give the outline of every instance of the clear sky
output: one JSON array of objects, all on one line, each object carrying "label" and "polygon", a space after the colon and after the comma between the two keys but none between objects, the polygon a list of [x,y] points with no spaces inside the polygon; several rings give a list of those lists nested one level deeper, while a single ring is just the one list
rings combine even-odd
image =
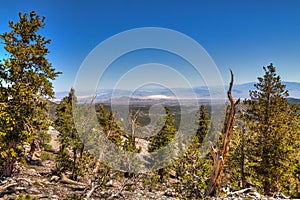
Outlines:
[{"label": "clear sky", "polygon": [[[192,38],[202,45],[210,55],[218,67],[226,84],[229,79],[229,68],[233,68],[236,78],[236,83],[243,83],[256,81],[257,76],[263,75],[262,67],[272,62],[277,68],[278,72],[284,81],[295,81],[300,82],[300,1],[280,0],[191,0],[83,0],[1,0],[0,17],[0,33],[8,31],[7,24],[9,20],[17,21],[19,12],[29,12],[33,10],[46,17],[46,26],[41,33],[52,40],[52,44],[48,46],[51,52],[48,57],[54,67],[63,73],[54,83],[54,91],[67,91],[72,86],[78,69],[89,52],[104,40],[116,34],[129,29],[143,27],[161,27],[176,30]],[[1,46],[0,56],[3,56],[4,52]]]}]

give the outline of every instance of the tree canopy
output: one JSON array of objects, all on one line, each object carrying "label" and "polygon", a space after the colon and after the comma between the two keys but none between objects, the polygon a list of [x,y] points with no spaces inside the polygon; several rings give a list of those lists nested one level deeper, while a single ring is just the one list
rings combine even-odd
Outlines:
[{"label": "tree canopy", "polygon": [[47,119],[44,114],[47,113],[47,98],[54,97],[52,82],[59,74],[48,60],[46,56],[50,53],[46,46],[51,41],[38,33],[40,29],[44,28],[45,24],[44,22],[45,18],[40,16],[34,12],[30,12],[30,14],[26,14],[19,13],[19,21],[15,23],[9,20],[9,25],[10,31],[2,34],[0,34],[0,38],[4,44],[4,48],[7,52],[7,56],[0,65],[0,96],[1,110],[1,121],[6,123],[1,123],[1,133],[0,137],[1,143],[1,154],[0,158],[3,176],[10,176],[15,162],[23,158],[22,152],[23,152],[22,143],[31,141],[36,134],[37,130],[41,131],[41,128],[48,129],[48,127],[41,126]]}]

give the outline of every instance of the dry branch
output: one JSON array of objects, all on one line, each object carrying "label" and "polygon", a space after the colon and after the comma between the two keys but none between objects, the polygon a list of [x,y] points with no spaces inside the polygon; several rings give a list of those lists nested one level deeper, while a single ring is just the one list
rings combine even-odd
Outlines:
[{"label": "dry branch", "polygon": [[229,146],[231,138],[231,136],[234,130],[236,107],[240,100],[235,101],[232,96],[232,89],[234,80],[234,76],[231,70],[230,69],[231,75],[231,80],[227,94],[230,102],[230,106],[229,111],[227,111],[225,118],[224,126],[222,132],[222,141],[219,147],[214,148],[212,145],[211,154],[212,155],[214,164],[209,184],[207,189],[205,193],[208,196],[214,196],[219,193],[218,192],[221,182],[224,166],[225,161],[227,154],[229,150]]},{"label": "dry branch", "polygon": [[92,183],[92,185],[91,190],[87,192],[86,197],[86,198],[84,199],[89,200],[95,190],[99,187],[101,186],[98,184],[96,184]]}]

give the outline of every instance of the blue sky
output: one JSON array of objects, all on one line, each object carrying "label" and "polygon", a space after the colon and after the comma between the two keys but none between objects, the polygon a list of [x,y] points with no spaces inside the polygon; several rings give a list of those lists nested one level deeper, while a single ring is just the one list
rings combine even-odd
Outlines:
[{"label": "blue sky", "polygon": [[[0,19],[0,33],[7,31],[7,22],[10,20],[17,21],[19,12],[29,12],[33,10],[46,17],[46,26],[41,33],[52,40],[52,44],[48,46],[51,52],[48,57],[56,69],[64,73],[54,82],[54,91],[67,91],[73,85],[77,72],[81,64],[90,51],[107,38],[126,30],[143,27],[161,27],[176,30],[194,39],[205,48],[218,67],[225,83],[229,81],[229,68],[233,68],[236,78],[236,83],[243,83],[256,81],[258,76],[263,76],[262,67],[272,62],[284,81],[300,81],[300,1],[278,0],[241,0],[187,0],[100,0],[23,0],[12,0],[6,1],[2,0]],[[5,53],[1,47],[0,57]],[[118,72],[118,65],[113,72]],[[170,59],[167,53],[165,59]]]}]

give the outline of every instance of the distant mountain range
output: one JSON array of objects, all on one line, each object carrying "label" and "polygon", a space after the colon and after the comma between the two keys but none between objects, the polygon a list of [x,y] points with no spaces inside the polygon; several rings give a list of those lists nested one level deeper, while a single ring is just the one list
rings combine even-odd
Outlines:
[{"label": "distant mountain range", "polygon": [[[206,86],[200,86],[191,89],[189,88],[174,88],[170,89],[162,88],[153,88],[137,90],[133,92],[128,90],[119,90],[107,89],[97,90],[95,102],[106,102],[112,99],[115,101],[125,101],[129,99],[133,99],[137,101],[154,100],[175,100],[179,98],[182,99],[210,99],[211,95],[215,98],[221,98],[222,88],[214,87],[211,92]],[[235,98],[249,98],[249,90],[255,90],[254,82],[250,82],[252,83],[238,84],[234,85],[232,93]],[[282,82],[286,87],[289,92],[291,98],[300,99],[300,82]],[[58,102],[64,97],[68,95],[68,91],[64,92],[56,92],[56,97],[52,102]],[[80,96],[79,94],[78,100],[82,102],[89,96]],[[224,90],[227,91],[228,87]]]}]

